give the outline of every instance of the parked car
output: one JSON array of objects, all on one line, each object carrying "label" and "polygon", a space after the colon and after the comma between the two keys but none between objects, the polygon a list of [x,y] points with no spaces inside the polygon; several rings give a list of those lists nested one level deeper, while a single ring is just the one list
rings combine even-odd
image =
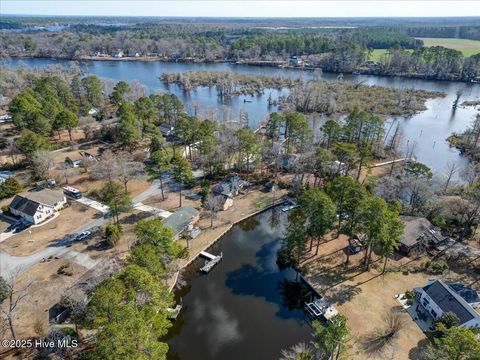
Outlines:
[{"label": "parked car", "polygon": [[286,212],[294,209],[299,207],[299,205],[293,204],[291,205],[287,205],[282,207],[281,210],[282,212]]},{"label": "parked car", "polygon": [[86,239],[92,235],[92,232],[90,230],[86,230],[79,234],[75,237],[75,241],[81,241]]},{"label": "parked car", "polygon": [[22,224],[22,221],[18,220],[20,221],[17,221],[13,223],[6,228],[4,232],[9,232],[13,231],[19,226]]},{"label": "parked car", "polygon": [[20,225],[15,228],[14,233],[18,233],[28,228],[33,224],[25,222],[24,222],[23,221]]}]

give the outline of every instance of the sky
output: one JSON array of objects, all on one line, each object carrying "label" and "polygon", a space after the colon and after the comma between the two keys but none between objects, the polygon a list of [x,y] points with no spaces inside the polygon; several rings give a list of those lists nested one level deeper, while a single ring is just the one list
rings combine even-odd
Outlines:
[{"label": "sky", "polygon": [[197,16],[210,17],[436,17],[459,16],[480,16],[480,1],[461,0],[453,1],[408,0],[388,1],[379,0],[375,1],[354,0],[346,1],[293,1],[278,1],[274,0],[266,1],[194,1],[188,0],[166,1],[152,0],[148,1],[136,0],[82,0],[0,0],[0,14],[49,15],[86,15],[109,16],[178,16],[193,17]]}]

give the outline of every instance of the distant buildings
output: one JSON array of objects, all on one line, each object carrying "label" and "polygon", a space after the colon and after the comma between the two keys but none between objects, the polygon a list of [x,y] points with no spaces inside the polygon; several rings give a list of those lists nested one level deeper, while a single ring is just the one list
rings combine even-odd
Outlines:
[{"label": "distant buildings", "polygon": [[16,195],[9,206],[10,212],[14,215],[18,216],[27,221],[34,224],[38,224],[53,216],[58,211],[63,208],[68,201],[63,193],[48,189],[44,189],[37,192],[32,192]]},{"label": "distant buildings", "polygon": [[459,320],[459,326],[471,328],[476,327],[480,327],[480,316],[474,308],[480,305],[480,299],[476,291],[462,284],[455,283],[451,284],[447,284],[440,280],[429,281],[427,285],[413,289],[415,299],[419,304],[434,320],[438,320],[444,313],[451,312],[455,314]]},{"label": "distant buildings", "polygon": [[117,51],[112,54],[113,57],[118,58],[123,58],[124,56],[124,52],[120,50]]}]

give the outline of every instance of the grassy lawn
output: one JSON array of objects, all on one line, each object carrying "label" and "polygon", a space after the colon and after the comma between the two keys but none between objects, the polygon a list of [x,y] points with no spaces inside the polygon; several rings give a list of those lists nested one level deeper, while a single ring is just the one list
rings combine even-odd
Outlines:
[{"label": "grassy lawn", "polygon": [[[386,53],[388,49],[374,49],[372,53],[369,58],[369,61],[381,61],[381,57]],[[414,50],[410,49],[406,49],[407,52],[411,52]]]},{"label": "grassy lawn", "polygon": [[480,41],[474,40],[463,39],[451,38],[418,38],[423,41],[426,47],[437,46],[442,46],[448,48],[455,49],[461,51],[465,57],[468,57],[480,53]]},{"label": "grassy lawn", "polygon": [[387,50],[388,49],[374,49],[372,53],[369,58],[370,61],[379,61],[381,60],[381,56],[385,54]]}]

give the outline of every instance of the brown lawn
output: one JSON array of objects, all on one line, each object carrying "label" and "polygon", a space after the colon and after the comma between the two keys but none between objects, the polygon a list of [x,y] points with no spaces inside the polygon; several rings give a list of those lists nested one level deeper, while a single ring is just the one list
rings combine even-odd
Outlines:
[{"label": "brown lawn", "polygon": [[364,253],[360,253],[350,257],[349,265],[345,267],[346,256],[344,249],[348,244],[346,236],[342,235],[337,239],[333,233],[325,239],[330,240],[319,247],[319,253],[317,257],[308,259],[308,254],[304,262],[307,268],[307,277],[316,289],[327,297],[347,319],[351,332],[350,344],[348,350],[348,359],[366,360],[371,359],[418,359],[421,352],[428,342],[427,338],[407,313],[402,311],[403,326],[397,339],[383,353],[371,353],[365,347],[364,337],[386,326],[384,319],[388,312],[398,309],[400,304],[394,297],[414,287],[424,285],[430,278],[440,278],[450,281],[456,280],[470,283],[475,277],[474,271],[467,275],[453,271],[453,266],[442,275],[434,275],[419,271],[405,275],[400,270],[407,269],[412,270],[419,267],[426,257],[414,260],[404,257],[396,259],[390,259],[387,268],[392,271],[382,275],[383,259],[374,256],[374,262],[369,272],[365,271],[362,264]]},{"label": "brown lawn", "polygon": [[1,243],[2,250],[12,255],[19,256],[23,256],[28,255],[42,249],[67,235],[72,233],[80,227],[90,222],[101,215],[99,212],[89,207],[80,204],[76,202],[70,202],[70,207],[60,211],[60,214],[54,219],[40,226],[27,229],[7,239]]}]

